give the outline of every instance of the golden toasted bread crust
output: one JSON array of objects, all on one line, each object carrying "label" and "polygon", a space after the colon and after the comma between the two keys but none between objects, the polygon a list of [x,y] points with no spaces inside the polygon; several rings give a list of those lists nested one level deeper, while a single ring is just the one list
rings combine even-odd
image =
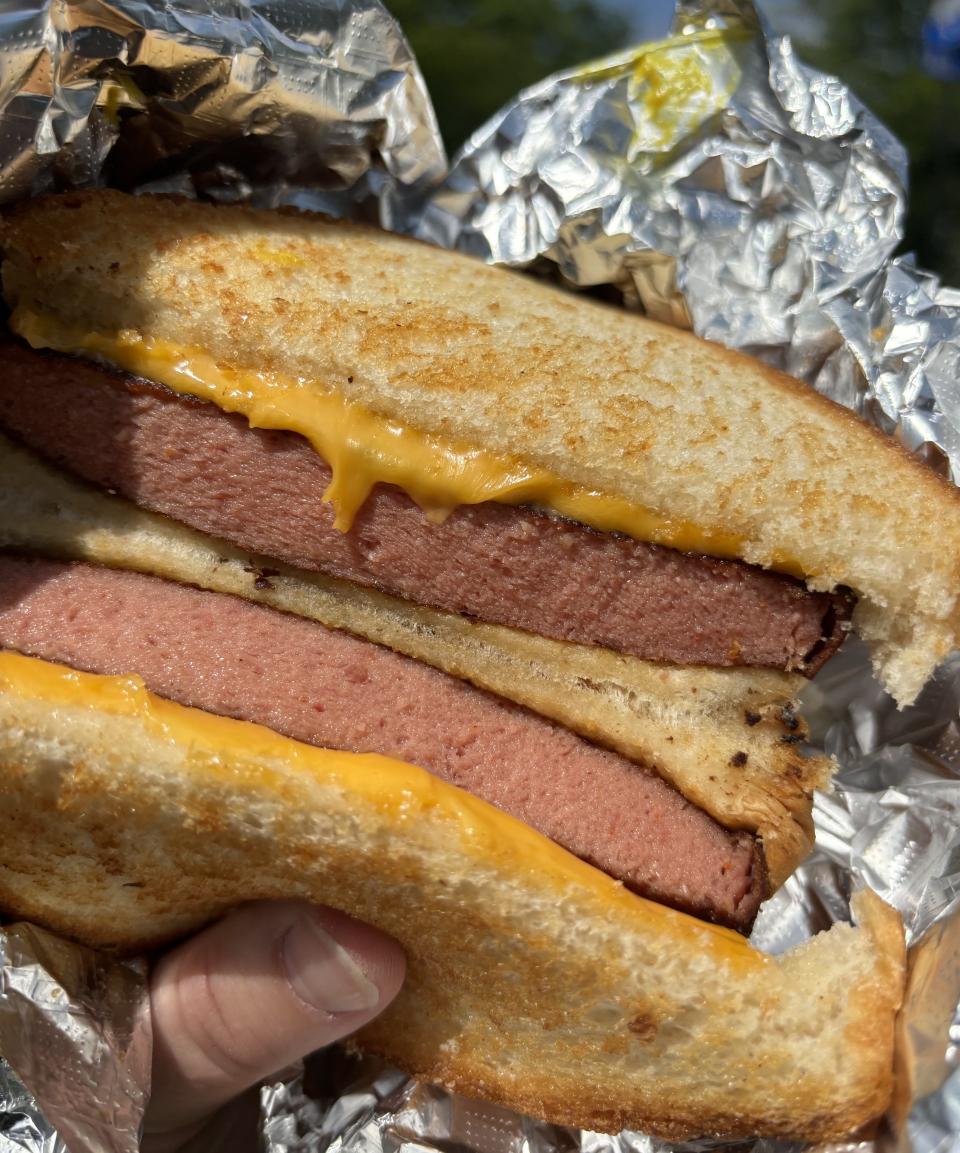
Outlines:
[{"label": "golden toasted bread crust", "polygon": [[644,901],[518,823],[414,767],[370,757],[323,759],[324,754],[240,723],[219,720],[211,737],[192,711],[165,704],[160,714],[119,715],[89,691],[83,701],[33,696],[0,670],[0,906],[100,947],[139,949],[177,937],[244,899],[298,896],[334,905],[393,934],[407,950],[409,979],[399,999],[358,1041],[417,1074],[556,1122],[607,1131],[625,1126],[676,1137],[708,1133],[831,1140],[846,1135],[883,1110],[890,1096],[893,1022],[903,982],[902,937],[897,916],[870,893],[862,897],[860,929],[839,926],[779,959],[763,957],[736,935]]},{"label": "golden toasted bread crust", "polygon": [[224,365],[304,377],[397,421],[549,470],[560,478],[741,539],[744,558],[763,565],[791,562],[819,588],[849,585],[861,595],[858,620],[886,682],[904,704],[913,698],[934,666],[956,643],[960,578],[960,495],[860,420],[779,372],[689,335],[410,240],[305,216],[97,192],[42,199],[18,205],[2,226],[6,301],[106,333],[125,328],[207,352]]},{"label": "golden toasted bread crust", "polygon": [[[0,547],[130,569],[261,602],[382,644],[528,707],[659,772],[693,802],[727,827],[755,832],[761,839],[771,889],[778,888],[807,854],[812,844],[812,794],[827,783],[832,765],[825,757],[803,755],[798,739],[804,731],[791,706],[804,681],[800,676],[765,670],[688,668],[660,665],[600,649],[555,641],[425,608],[347,583],[260,559],[77,482],[0,435]],[[270,580],[257,579],[268,568]]]}]

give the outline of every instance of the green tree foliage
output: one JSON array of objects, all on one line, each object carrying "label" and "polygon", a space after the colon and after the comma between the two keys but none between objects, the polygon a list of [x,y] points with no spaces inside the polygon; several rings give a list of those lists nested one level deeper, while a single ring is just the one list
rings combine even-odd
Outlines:
[{"label": "green tree foliage", "polygon": [[444,139],[451,152],[522,88],[537,82],[558,69],[572,66],[622,47],[629,42],[629,27],[621,17],[586,0],[437,0],[388,0],[390,8],[413,46],[435,104]]},{"label": "green tree foliage", "polygon": [[920,265],[937,271],[949,284],[960,285],[960,84],[940,81],[922,71],[921,63],[921,28],[930,4],[925,0],[808,0],[808,5],[822,20],[822,34],[815,43],[798,45],[805,60],[842,78],[906,145],[910,159],[911,184],[905,249],[916,251]]}]

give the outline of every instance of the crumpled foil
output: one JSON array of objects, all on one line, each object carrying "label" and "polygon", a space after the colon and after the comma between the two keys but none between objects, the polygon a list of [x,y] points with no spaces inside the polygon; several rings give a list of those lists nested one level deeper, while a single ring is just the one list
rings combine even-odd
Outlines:
[{"label": "crumpled foil", "polygon": [[7,1064],[0,1057],[0,1153],[31,1153],[35,1150],[45,1153],[69,1153],[64,1142],[40,1111],[35,1099],[25,1088]]},{"label": "crumpled foil", "polygon": [[903,148],[840,81],[803,65],[787,37],[767,35],[750,0],[686,0],[678,5],[672,38],[560,74],[526,91],[471,138],[414,227],[420,237],[499,263],[550,272],[573,287],[616,289],[628,306],[762,358],[872,419],[956,480],[960,466],[960,295],[904,260],[889,259],[902,239],[907,160]]},{"label": "crumpled foil", "polygon": [[[902,236],[906,164],[902,147],[841,82],[802,65],[787,38],[770,35],[749,0],[682,0],[671,38],[551,77],[527,91],[474,134],[448,171],[428,96],[398,28],[374,0],[50,0],[45,5],[3,12],[0,33],[0,202],[96,180],[134,189],[290,204],[377,219],[384,225],[591,291],[763,358],[860,412],[957,482],[960,477],[960,294],[893,254]],[[960,655],[948,661],[914,707],[900,713],[871,677],[864,649],[853,642],[810,686],[806,708],[815,740],[842,764],[834,792],[816,800],[817,849],[759,917],[752,940],[778,952],[848,915],[851,890],[868,883],[904,915],[913,956],[901,1044],[899,1131],[836,1148],[865,1153],[893,1144],[916,1153],[960,1147],[960,921]],[[706,1153],[716,1142],[669,1144],[634,1133],[606,1136],[553,1127],[416,1083],[377,1063],[328,1052],[261,1093],[262,1139],[270,1153],[476,1149],[479,1153]],[[112,1015],[81,980],[69,1005],[76,1050],[88,1048],[79,1083],[102,1084],[87,1134],[78,1132],[73,1083],[40,1075],[57,1014],[26,998],[4,1033],[0,1001],[0,1047],[77,1153],[134,1148],[138,1084],[122,1042],[143,996],[131,970],[93,962],[81,971],[125,990]],[[0,1065],[0,1139],[16,1150],[60,1150],[63,1146],[10,1069]],[[38,957],[23,987],[71,987]],[[8,988],[9,953],[20,936],[0,931],[0,989]],[[796,1148],[759,1140],[752,1153]]]},{"label": "crumpled foil", "polygon": [[432,186],[447,167],[432,105],[415,60],[398,26],[378,0],[180,0],[48,0],[41,4],[5,5],[0,27],[0,203],[54,189],[103,182],[129,190],[170,191],[228,199],[254,199],[266,205],[303,204],[332,213],[374,215],[388,228],[396,192]]},{"label": "crumpled foil", "polygon": [[[15,923],[0,931],[0,1052],[16,1066],[17,1078],[5,1061],[0,1066],[0,1152],[37,1149],[59,1153],[67,1142],[72,1153],[137,1153],[138,1129],[149,1093],[152,1040],[149,1015],[142,995],[147,967],[141,962],[119,963],[92,950],[71,944],[35,926]],[[42,1101],[46,1119],[39,1112],[24,1084]]]}]

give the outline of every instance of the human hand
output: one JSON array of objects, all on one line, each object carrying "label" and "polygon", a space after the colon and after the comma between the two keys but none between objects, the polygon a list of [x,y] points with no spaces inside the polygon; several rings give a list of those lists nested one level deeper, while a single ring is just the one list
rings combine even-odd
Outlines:
[{"label": "human hand", "polygon": [[[154,1036],[153,1086],[144,1126],[142,1153],[175,1153],[186,1148],[223,1106],[252,1086],[314,1050],[330,1044],[359,1029],[391,1003],[403,981],[405,962],[400,946],[380,932],[332,910],[297,901],[248,904],[163,956],[154,969],[151,980],[151,1005]],[[229,1114],[236,1127],[223,1145],[233,1153],[256,1148],[256,1099],[249,1099],[245,1108]]]}]

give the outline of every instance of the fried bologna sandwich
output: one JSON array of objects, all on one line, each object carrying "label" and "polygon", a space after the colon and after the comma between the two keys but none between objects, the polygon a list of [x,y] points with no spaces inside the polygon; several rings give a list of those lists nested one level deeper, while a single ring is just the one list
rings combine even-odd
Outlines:
[{"label": "fried bologna sandwich", "polygon": [[42,199],[16,208],[2,225],[3,287],[12,335],[0,354],[0,793],[0,905],[96,945],[132,951],[161,944],[248,898],[299,895],[340,907],[393,933],[408,950],[410,980],[399,1001],[359,1041],[416,1073],[557,1122],[664,1133],[841,1137],[881,1112],[890,1096],[893,1025],[904,969],[899,919],[870,893],[859,899],[859,927],[840,926],[779,960],[760,955],[743,941],[761,899],[787,876],[809,847],[811,795],[829,766],[801,754],[795,695],[852,624],[871,642],[880,676],[905,704],[956,641],[960,504],[952,489],[851,415],[758,363],[682,334],[405,239],[310,218],[99,192]]}]

